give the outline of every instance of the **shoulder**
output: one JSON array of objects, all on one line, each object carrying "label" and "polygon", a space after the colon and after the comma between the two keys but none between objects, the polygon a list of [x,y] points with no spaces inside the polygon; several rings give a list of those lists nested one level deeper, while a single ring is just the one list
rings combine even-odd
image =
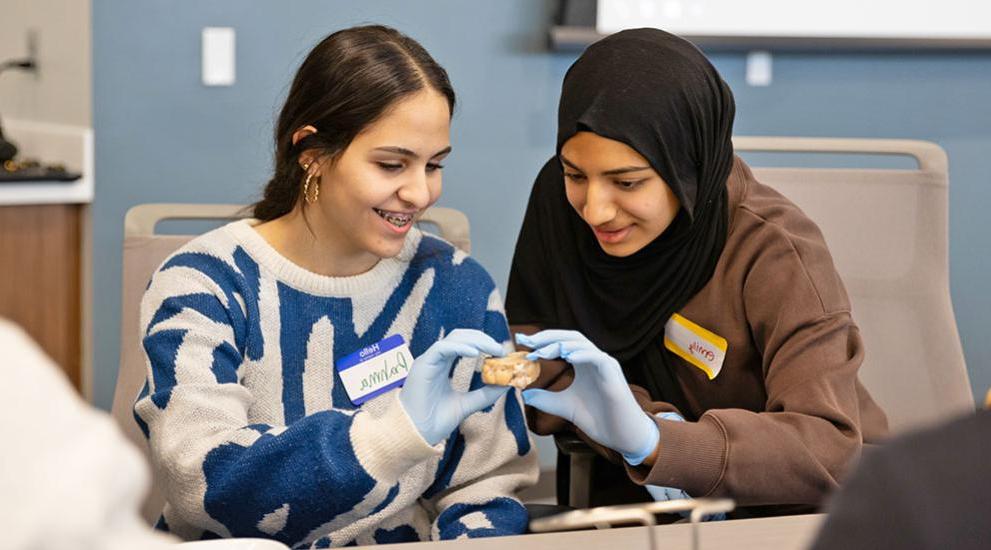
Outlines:
[{"label": "shoulder", "polygon": [[211,293],[220,296],[242,289],[246,278],[258,279],[258,264],[247,252],[237,233],[245,222],[235,222],[203,234],[187,242],[166,257],[153,274],[146,293],[160,297],[201,292]]},{"label": "shoulder", "polygon": [[235,264],[236,257],[242,254],[247,254],[242,240],[242,234],[245,229],[250,230],[249,226],[243,221],[233,222],[200,235],[188,241],[171,253],[161,265],[160,270],[180,262],[195,257],[200,258],[203,263],[214,264],[221,262]]},{"label": "shoulder", "polygon": [[764,245],[775,245],[793,249],[800,254],[811,249],[826,249],[826,243],[818,226],[796,205],[775,189],[755,181],[751,181],[743,198],[737,206],[731,233],[741,232],[751,238],[758,238]]},{"label": "shoulder", "polygon": [[[0,316],[0,349],[4,350],[4,364],[14,369],[21,369],[25,367],[42,369],[42,365],[51,365],[52,361],[47,357],[37,343],[18,325]],[[21,374],[27,374],[26,370]]]},{"label": "shoulder", "polygon": [[[983,527],[986,511],[991,504],[991,477],[983,467],[987,456],[987,442],[991,440],[991,411],[982,411],[934,427],[900,436],[881,447],[866,449],[862,460],[831,504],[830,512],[816,548],[833,548],[835,542],[862,542],[853,548],[878,548],[900,543],[904,547],[924,536],[929,540],[958,534],[956,548],[984,548],[989,529]],[[850,537],[849,528],[857,525],[857,537]]]},{"label": "shoulder", "polygon": [[462,250],[455,247],[450,243],[433,235],[423,234],[411,263],[411,269],[420,272],[433,271],[433,286],[427,301],[442,310],[452,319],[456,319],[455,325],[466,327],[479,328],[478,323],[485,323],[488,315],[495,315],[502,320],[495,324],[505,324],[502,299],[498,289],[490,275],[481,264]]},{"label": "shoulder", "polygon": [[[891,467],[908,471],[925,471],[939,475],[952,475],[960,469],[965,469],[972,465],[982,464],[986,457],[991,439],[991,411],[982,410],[940,425],[919,431],[909,433],[896,438],[883,447],[877,449],[872,459],[880,463],[886,463]],[[991,484],[991,475],[982,477]]]},{"label": "shoulder", "polygon": [[727,254],[745,267],[748,284],[777,289],[786,284],[794,288],[805,287],[813,293],[823,314],[849,310],[849,300],[825,240],[818,226],[800,208],[774,189],[755,181],[751,181],[743,198],[736,207],[726,245]]},{"label": "shoulder", "polygon": [[484,267],[466,252],[456,247],[451,243],[435,235],[427,233],[421,233],[420,241],[410,262],[411,267],[422,269],[434,269],[439,277],[458,285],[471,286],[483,286],[494,287],[493,279]]}]

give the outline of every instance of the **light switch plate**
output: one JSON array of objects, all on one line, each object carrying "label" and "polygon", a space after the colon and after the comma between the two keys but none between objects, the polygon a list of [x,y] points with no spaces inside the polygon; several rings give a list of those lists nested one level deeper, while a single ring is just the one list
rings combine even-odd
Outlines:
[{"label": "light switch plate", "polygon": [[773,61],[772,54],[767,51],[752,51],[748,53],[746,60],[746,83],[751,86],[763,87],[768,86],[772,83],[773,75]]},{"label": "light switch plate", "polygon": [[202,31],[202,83],[207,86],[230,86],[234,84],[235,80],[236,52],[235,47],[235,30],[230,27],[205,27]]}]

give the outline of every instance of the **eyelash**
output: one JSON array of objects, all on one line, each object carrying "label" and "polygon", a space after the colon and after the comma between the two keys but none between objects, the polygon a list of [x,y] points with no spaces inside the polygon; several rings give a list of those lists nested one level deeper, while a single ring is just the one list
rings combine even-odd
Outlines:
[{"label": "eyelash", "polygon": [[[404,166],[403,164],[396,164],[384,162],[377,162],[376,164],[382,169],[388,172],[397,172],[401,170]],[[426,167],[428,172],[431,172],[443,169],[445,167],[438,163],[428,163]]]},{"label": "eyelash", "polygon": [[[621,189],[626,191],[633,190],[640,186],[645,180],[641,179],[642,180],[623,180],[615,181],[615,184]],[[585,175],[574,173],[565,173],[566,178],[574,182],[583,182],[587,179]]]},{"label": "eyelash", "polygon": [[617,185],[623,190],[632,190],[637,188],[645,180],[624,180],[622,181],[616,181]]}]

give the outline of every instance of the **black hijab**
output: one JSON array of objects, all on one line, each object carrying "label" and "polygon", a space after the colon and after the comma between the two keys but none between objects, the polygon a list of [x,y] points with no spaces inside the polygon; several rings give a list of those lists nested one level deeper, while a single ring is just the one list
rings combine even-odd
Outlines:
[{"label": "black hijab", "polygon": [[670,187],[682,206],[669,228],[648,245],[629,257],[613,257],[603,252],[592,231],[567,202],[562,171],[557,155],[545,164],[533,187],[513,259],[506,302],[508,320],[513,324],[536,324],[548,328],[570,328],[584,333],[595,345],[619,359],[630,382],[647,388],[654,397],[684,407],[684,400],[661,345],[665,322],[709,281],[725,243],[728,223],[726,183],[734,158],[731,136],[735,110],[732,92],[702,53],[689,42],[657,29],[634,29],[613,34],[588,47],[565,75],[560,99],[557,150],[576,133],[584,130],[627,144],[643,156]]}]

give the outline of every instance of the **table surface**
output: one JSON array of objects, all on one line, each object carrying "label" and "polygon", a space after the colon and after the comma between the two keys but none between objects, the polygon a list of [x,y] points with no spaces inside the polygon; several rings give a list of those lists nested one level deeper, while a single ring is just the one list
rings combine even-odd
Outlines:
[{"label": "table surface", "polygon": [[[395,544],[361,547],[378,550],[403,550],[424,549],[451,550],[455,548],[474,550],[490,550],[510,548],[517,550],[549,549],[572,550],[607,550],[647,548],[647,527],[627,527],[614,529],[577,531],[524,535],[520,536],[451,541]],[[805,550],[813,539],[824,517],[820,514],[808,515],[710,522],[703,523],[700,528],[700,550]],[[654,527],[657,547],[664,550],[691,549],[691,524],[675,524]]]}]

